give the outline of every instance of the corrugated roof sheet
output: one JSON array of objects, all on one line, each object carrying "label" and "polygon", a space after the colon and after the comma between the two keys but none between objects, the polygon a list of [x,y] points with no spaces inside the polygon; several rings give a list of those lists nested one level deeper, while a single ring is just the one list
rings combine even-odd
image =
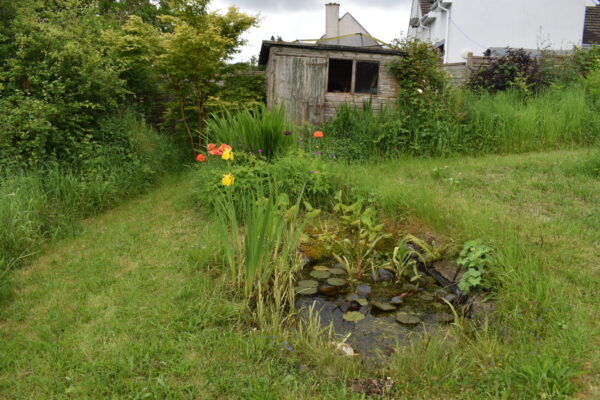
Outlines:
[{"label": "corrugated roof sheet", "polygon": [[600,6],[593,7],[586,7],[586,15],[584,27],[583,40],[583,44],[600,44]]}]

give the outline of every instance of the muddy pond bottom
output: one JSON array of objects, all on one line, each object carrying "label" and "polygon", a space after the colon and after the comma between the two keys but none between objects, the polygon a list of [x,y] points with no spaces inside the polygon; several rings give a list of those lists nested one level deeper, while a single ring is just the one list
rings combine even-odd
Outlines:
[{"label": "muddy pond bottom", "polygon": [[355,280],[348,276],[344,269],[339,266],[314,265],[305,267],[297,287],[296,308],[300,310],[303,317],[307,317],[310,308],[319,314],[321,326],[326,327],[332,325],[336,335],[342,338],[348,336],[346,342],[358,353],[366,357],[386,357],[393,353],[395,348],[418,338],[420,333],[431,332],[453,322],[454,318],[451,310],[446,301],[452,302],[456,296],[439,284],[434,278],[426,276],[410,279],[398,279],[392,271],[381,268],[370,273],[368,279]]}]

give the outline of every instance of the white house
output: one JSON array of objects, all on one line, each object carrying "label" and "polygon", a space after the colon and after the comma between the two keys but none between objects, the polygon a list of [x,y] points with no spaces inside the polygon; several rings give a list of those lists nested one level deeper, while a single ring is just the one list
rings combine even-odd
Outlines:
[{"label": "white house", "polygon": [[[376,41],[372,39],[370,34],[366,30],[350,13],[345,13],[340,19],[340,4],[336,3],[328,3],[326,6],[326,32],[317,43],[322,44],[328,44],[348,46],[359,47],[366,47],[381,48],[382,46]],[[333,38],[330,40],[324,40],[329,38]]]},{"label": "white house", "polygon": [[598,5],[598,0],[413,0],[408,36],[430,42],[443,51],[445,63],[463,62],[470,51],[475,55],[482,55],[487,49],[506,47],[532,49],[567,50],[582,44],[584,25],[586,18],[586,8]]}]

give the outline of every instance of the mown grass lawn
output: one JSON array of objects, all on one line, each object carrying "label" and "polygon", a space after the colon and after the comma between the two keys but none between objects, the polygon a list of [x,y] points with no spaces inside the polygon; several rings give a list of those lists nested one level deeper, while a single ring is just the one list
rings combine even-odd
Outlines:
[{"label": "mown grass lawn", "polygon": [[12,291],[0,310],[0,398],[13,399],[42,398],[189,399],[208,398],[257,399],[364,398],[349,389],[349,379],[391,377],[396,383],[390,397],[415,399],[558,398],[573,395],[586,399],[600,398],[599,293],[600,261],[600,180],[586,167],[594,154],[588,150],[533,154],[437,160],[398,160],[349,168],[333,166],[355,189],[374,195],[387,219],[408,223],[415,221],[458,242],[479,237],[497,249],[501,265],[494,275],[496,310],[488,325],[475,329],[455,327],[446,338],[436,337],[397,354],[383,367],[369,368],[356,359],[343,358],[311,342],[304,334],[274,337],[271,332],[254,331],[245,321],[245,310],[235,302],[220,272],[215,219],[193,208],[188,200],[190,173],[169,178],[150,193],[85,223],[82,236],[52,244],[38,260],[13,274]]}]

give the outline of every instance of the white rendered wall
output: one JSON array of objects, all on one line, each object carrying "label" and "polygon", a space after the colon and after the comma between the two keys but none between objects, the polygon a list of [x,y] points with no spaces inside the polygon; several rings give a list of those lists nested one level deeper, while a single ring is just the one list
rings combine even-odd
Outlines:
[{"label": "white rendered wall", "polygon": [[[464,61],[463,55],[470,50],[475,55],[482,55],[488,47],[505,47],[539,49],[566,50],[581,44],[586,6],[595,4],[594,0],[453,0],[451,8],[451,20],[446,47],[447,57],[445,61],[449,63]],[[417,38],[435,43],[445,39],[446,29],[446,13],[437,8],[434,12],[436,19],[430,26],[430,32],[422,29]]]}]

